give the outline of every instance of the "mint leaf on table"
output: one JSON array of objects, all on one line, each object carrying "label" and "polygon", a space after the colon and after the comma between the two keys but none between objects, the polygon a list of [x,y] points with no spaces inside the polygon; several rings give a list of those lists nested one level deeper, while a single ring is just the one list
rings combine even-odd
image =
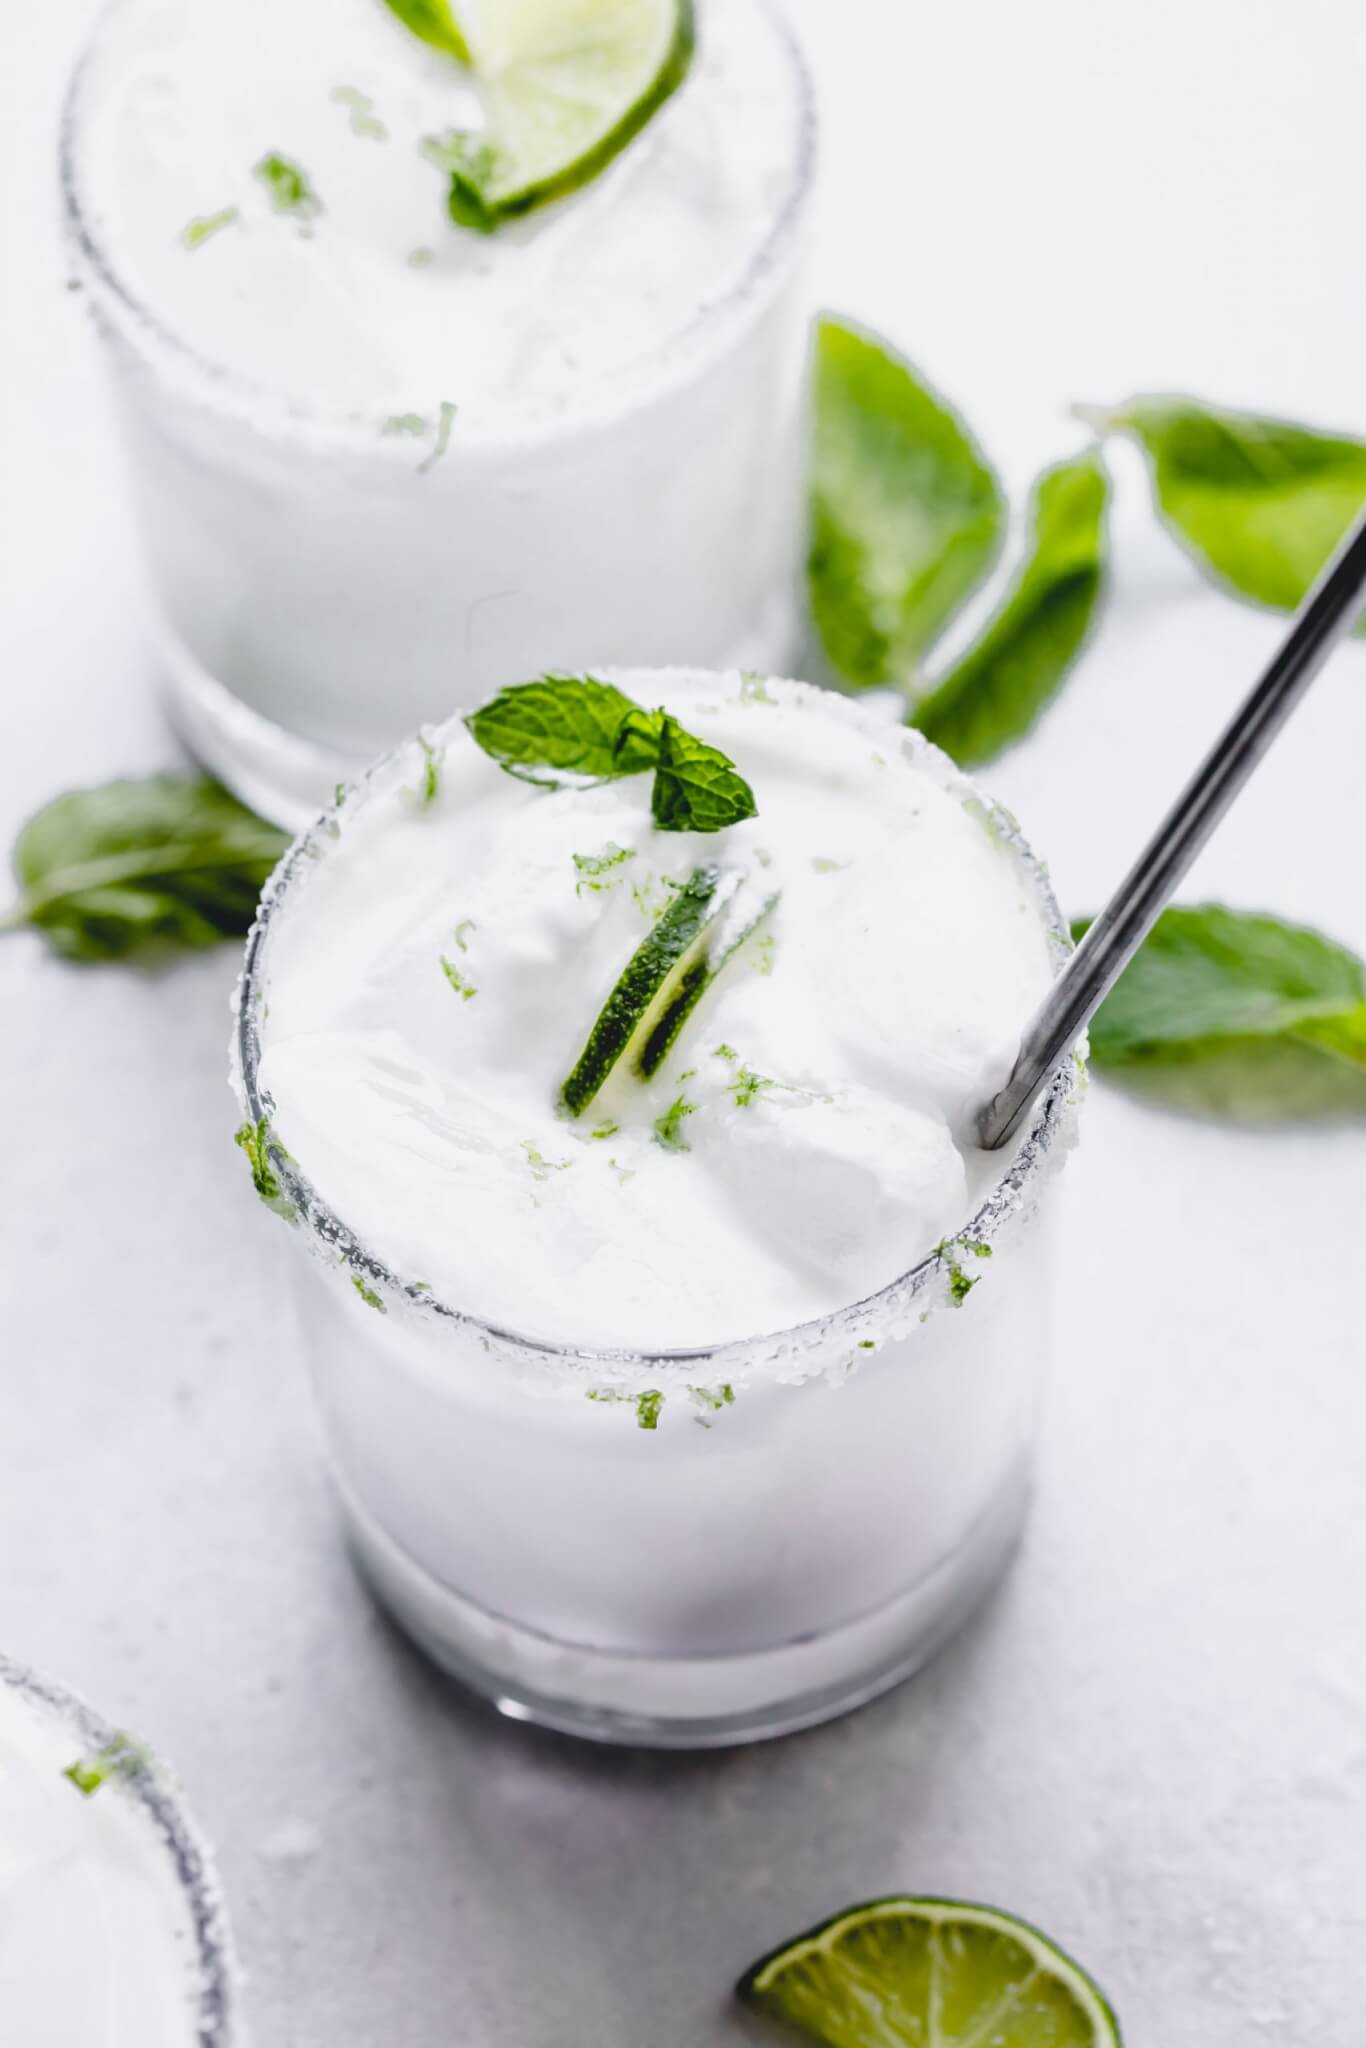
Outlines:
[{"label": "mint leaf on table", "polygon": [[1366,443],[1276,419],[1225,411],[1180,396],[1138,396],[1111,410],[1076,409],[1101,431],[1127,433],[1139,442],[1148,457],[1159,514],[1183,547],[1223,585],[1261,604],[1287,610],[1298,606],[1366,500]]},{"label": "mint leaf on table", "polygon": [[530,683],[506,687],[463,721],[478,745],[508,773],[546,788],[617,779],[655,770],[652,813],[659,830],[713,832],[758,813],[752,791],[725,753],[695,738],[662,709],[646,710],[613,686],[591,677],[546,676]]},{"label": "mint leaf on table", "polygon": [[469,46],[446,0],[385,0],[391,12],[416,36],[433,47],[445,51],[466,66],[472,61]]},{"label": "mint leaf on table", "polygon": [[752,792],[727,755],[690,735],[672,716],[663,717],[655,779],[652,792],[652,816],[660,830],[714,832],[758,814]]},{"label": "mint leaf on table", "polygon": [[1035,485],[1030,508],[1028,554],[1018,579],[977,641],[912,710],[908,720],[963,767],[976,767],[1025,735],[1052,699],[1086,641],[1104,586],[1107,477],[1098,451],[1090,450],[1045,472]]},{"label": "mint leaf on table", "polygon": [[12,857],[21,900],[0,923],[0,930],[30,926],[40,931],[56,953],[73,960],[104,961],[173,948],[202,948],[249,930],[263,885],[288,844],[288,835],[257,817],[207,778],[154,777],[116,782],[59,796],[34,815],[20,831]]},{"label": "mint leaf on table", "polygon": [[[1331,1114],[1366,1114],[1366,964],[1355,954],[1313,930],[1261,915],[1209,905],[1166,910],[1089,1027],[1092,1062],[1176,1106],[1248,1120]],[[1073,927],[1078,939],[1089,925],[1084,919]]]},{"label": "mint leaf on table", "polygon": [[920,656],[990,569],[1005,535],[1005,502],[997,478],[960,419],[921,379],[913,367],[875,336],[827,315],[816,324],[808,577],[812,616],[826,654],[837,675],[854,688],[907,683]]}]

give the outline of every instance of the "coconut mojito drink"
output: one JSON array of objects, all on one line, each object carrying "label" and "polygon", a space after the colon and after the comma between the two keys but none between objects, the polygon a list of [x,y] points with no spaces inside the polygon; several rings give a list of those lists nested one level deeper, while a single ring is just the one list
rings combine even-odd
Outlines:
[{"label": "coconut mojito drink", "polygon": [[925,742],[805,685],[673,670],[519,689],[390,755],[283,863],[250,944],[237,1043],[256,1185],[310,1246],[304,1324],[351,1530],[379,1589],[438,1657],[504,1699],[560,1723],[680,1742],[765,1731],[845,1705],[919,1661],[993,1576],[1017,1533],[1044,1338],[1048,1170],[1064,1150],[1069,1076],[1059,1076],[1018,1155],[984,1157],[963,1141],[969,1112],[1009,1064],[1013,1033],[1048,984],[1060,938],[1046,886],[1010,826]]},{"label": "coconut mojito drink", "polygon": [[228,1934],[207,1854],[182,1809],[168,1774],[126,1737],[116,1733],[60,1689],[0,1656],[0,2035],[19,2048],[234,2048],[243,2042]]},{"label": "coconut mojito drink", "polygon": [[[183,0],[115,0],[76,78],[65,124],[63,179],[77,274],[88,287],[108,351],[160,613],[170,706],[192,748],[255,807],[302,824],[334,785],[420,723],[557,661],[781,662],[794,640],[803,330],[794,291],[813,140],[808,85],[787,32],[762,1],[610,0],[491,0],[467,13],[473,66],[417,39],[377,0],[245,0],[217,9]],[[462,175],[491,133],[543,204],[480,233]]]}]

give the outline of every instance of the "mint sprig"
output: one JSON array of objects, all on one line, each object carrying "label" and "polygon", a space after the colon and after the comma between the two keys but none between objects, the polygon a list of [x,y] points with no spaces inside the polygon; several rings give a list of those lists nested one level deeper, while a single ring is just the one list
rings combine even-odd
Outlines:
[{"label": "mint sprig", "polygon": [[532,682],[507,687],[466,717],[465,724],[478,745],[508,773],[541,786],[554,788],[614,780],[653,770],[652,814],[658,830],[713,833],[758,814],[753,792],[727,755],[687,731],[670,713],[640,707],[615,686],[591,677],[546,676]]}]

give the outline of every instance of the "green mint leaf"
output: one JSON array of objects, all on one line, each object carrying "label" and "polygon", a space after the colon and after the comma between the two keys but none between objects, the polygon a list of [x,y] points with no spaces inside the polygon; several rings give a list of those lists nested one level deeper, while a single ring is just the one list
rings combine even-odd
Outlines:
[{"label": "green mint leaf", "polygon": [[391,12],[416,36],[433,47],[446,52],[462,64],[469,65],[472,61],[469,45],[446,0],[385,0]]},{"label": "green mint leaf", "polygon": [[660,732],[658,760],[652,794],[652,814],[658,830],[714,833],[758,814],[752,791],[726,754],[688,734],[674,718],[665,714]]},{"label": "green mint leaf", "polygon": [[93,1796],[112,1776],[133,1775],[147,1767],[149,1760],[146,1748],[125,1732],[118,1732],[94,1754],[77,1760],[65,1768],[62,1774],[85,1797]]},{"label": "green mint leaf", "polygon": [[615,742],[615,754],[618,774],[626,775],[655,768],[658,762],[665,715],[662,710],[649,711],[634,705],[623,721]]},{"label": "green mint leaf", "polygon": [[659,1416],[665,1397],[661,1390],[647,1390],[640,1393],[635,1400],[638,1427],[645,1430],[656,1430]]},{"label": "green mint leaf", "polygon": [[305,172],[299,164],[277,152],[269,152],[253,168],[253,174],[266,188],[274,211],[306,223],[313,221],[322,211],[322,205]]},{"label": "green mint leaf", "polygon": [[622,691],[588,676],[574,677],[547,675],[536,681],[507,687],[466,717],[465,724],[478,745],[509,773],[555,788],[567,777],[604,780],[638,772],[647,764],[634,758],[634,748],[619,755],[617,742],[625,719],[639,709]]},{"label": "green mint leaf", "polygon": [[[1091,1023],[1092,1064],[1180,1107],[1249,1121],[1301,1116],[1366,1114],[1366,966],[1355,954],[1314,931],[1266,916],[1209,905],[1166,910]],[[1080,938],[1088,920],[1073,927]]]},{"label": "green mint leaf", "polygon": [[1183,547],[1223,586],[1258,603],[1281,609],[1296,608],[1366,500],[1366,443],[1270,418],[1222,411],[1180,396],[1138,396],[1109,412],[1077,408],[1099,430],[1125,432],[1140,442],[1148,458],[1159,514]]},{"label": "green mint leaf", "polygon": [[713,832],[758,813],[752,791],[727,755],[694,737],[662,710],[646,711],[613,686],[593,678],[547,675],[534,682],[507,687],[467,716],[464,723],[477,743],[510,774],[552,788],[569,780],[603,781],[655,770],[651,810],[658,830]]},{"label": "green mint leaf", "polygon": [[854,687],[907,683],[919,657],[989,570],[1002,545],[1006,509],[998,480],[961,421],[905,361],[877,337],[828,316],[817,324],[813,394],[814,422],[811,476],[809,584],[812,615],[826,654],[837,674]]},{"label": "green mint leaf", "polygon": [[177,948],[202,948],[248,931],[262,886],[287,846],[288,835],[263,822],[210,780],[158,776],[112,783],[59,796],[34,815],[21,830],[13,851],[14,871],[22,893],[2,927],[39,929],[55,952],[72,960],[104,961]]},{"label": "green mint leaf", "polygon": [[226,207],[212,214],[191,219],[182,231],[181,240],[185,248],[192,251],[198,248],[223,229],[239,220],[241,212],[236,205]]},{"label": "green mint leaf", "polygon": [[909,720],[964,768],[982,764],[1027,733],[1050,702],[1085,644],[1103,591],[1105,576],[1105,512],[1109,487],[1099,452],[1090,450],[1043,473],[1031,498],[1029,552],[1018,578],[978,640],[911,711]]}]

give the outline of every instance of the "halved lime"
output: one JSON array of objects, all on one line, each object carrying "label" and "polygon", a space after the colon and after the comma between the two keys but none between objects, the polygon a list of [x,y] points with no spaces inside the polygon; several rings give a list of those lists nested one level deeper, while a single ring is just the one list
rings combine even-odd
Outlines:
[{"label": "halved lime", "polygon": [[764,1958],[743,1977],[736,1992],[744,2002],[831,2048],[1120,2048],[1120,2028],[1105,1998],[1085,1972],[1035,1928],[998,1909],[935,1899],[890,1897],[852,1908]]},{"label": "halved lime", "polygon": [[486,228],[572,191],[598,174],[640,131],[687,74],[694,46],[693,0],[481,0],[461,15],[473,53],[476,79],[488,120],[483,132],[456,132],[438,141],[429,153],[451,171],[450,211],[459,224]]},{"label": "halved lime", "polygon": [[600,1013],[576,1065],[561,1089],[562,1102],[572,1115],[579,1115],[592,1101],[634,1038],[649,1030],[704,941],[709,924],[729,900],[744,874],[736,869],[724,876],[717,865],[697,867],[627,962]]}]

